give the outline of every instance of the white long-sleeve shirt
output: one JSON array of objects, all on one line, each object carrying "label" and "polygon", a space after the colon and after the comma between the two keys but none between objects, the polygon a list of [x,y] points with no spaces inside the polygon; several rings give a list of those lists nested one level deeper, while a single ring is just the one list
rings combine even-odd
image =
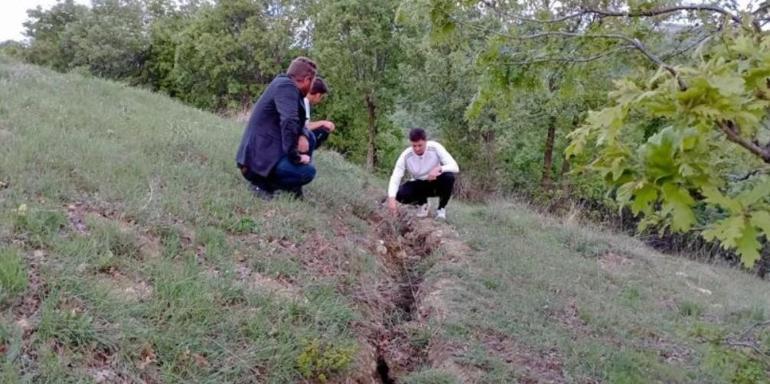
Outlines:
[{"label": "white long-sleeve shirt", "polygon": [[441,172],[450,172],[455,173],[459,172],[458,164],[442,145],[434,141],[427,141],[425,152],[421,155],[417,155],[410,146],[402,152],[397,161],[389,182],[388,193],[388,197],[395,197],[397,193],[402,179],[407,170],[413,179],[426,180],[429,173],[435,167],[441,165]]}]

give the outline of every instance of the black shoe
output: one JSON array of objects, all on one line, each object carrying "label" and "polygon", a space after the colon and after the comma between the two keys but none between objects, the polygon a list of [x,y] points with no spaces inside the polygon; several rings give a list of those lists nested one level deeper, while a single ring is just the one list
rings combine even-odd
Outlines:
[{"label": "black shoe", "polygon": [[297,187],[290,190],[290,191],[294,196],[295,198],[299,200],[303,200],[304,198],[303,188],[301,187]]},{"label": "black shoe", "polygon": [[273,199],[273,192],[268,191],[257,186],[252,184],[249,188],[252,193],[258,198],[265,201],[269,201]]}]

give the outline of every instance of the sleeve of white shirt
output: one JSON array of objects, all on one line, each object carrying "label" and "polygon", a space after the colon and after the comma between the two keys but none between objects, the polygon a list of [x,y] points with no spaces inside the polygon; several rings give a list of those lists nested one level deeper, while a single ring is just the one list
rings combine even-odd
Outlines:
[{"label": "sleeve of white shirt", "polygon": [[310,105],[309,101],[305,96],[304,100],[304,104],[306,112],[306,123],[310,122]]},{"label": "sleeve of white shirt", "polygon": [[441,171],[444,172],[459,173],[459,167],[455,160],[441,144],[435,142],[435,147],[437,151],[441,165]]},{"label": "sleeve of white shirt", "polygon": [[394,198],[397,194],[401,181],[405,173],[405,161],[406,155],[410,149],[407,149],[400,155],[397,161],[390,179],[388,190],[388,197]]}]

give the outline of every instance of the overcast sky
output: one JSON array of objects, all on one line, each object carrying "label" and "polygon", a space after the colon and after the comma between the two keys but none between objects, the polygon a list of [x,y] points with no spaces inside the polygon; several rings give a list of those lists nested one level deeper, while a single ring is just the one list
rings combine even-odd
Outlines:
[{"label": "overcast sky", "polygon": [[[56,0],[0,0],[0,42],[7,40],[20,40],[24,38],[23,33],[23,23],[27,18],[26,10],[41,6],[44,8],[49,8],[56,3]],[[90,0],[76,0],[76,3],[86,4],[90,4]]]},{"label": "overcast sky", "polygon": [[[23,23],[27,18],[26,10],[40,6],[44,8],[50,8],[57,0],[0,0],[0,42],[7,40],[20,40],[24,38],[23,33]],[[738,0],[737,2],[745,7],[752,0]],[[90,0],[74,0],[78,3],[85,4],[90,4]],[[703,2],[697,1],[685,2],[694,4]]]}]

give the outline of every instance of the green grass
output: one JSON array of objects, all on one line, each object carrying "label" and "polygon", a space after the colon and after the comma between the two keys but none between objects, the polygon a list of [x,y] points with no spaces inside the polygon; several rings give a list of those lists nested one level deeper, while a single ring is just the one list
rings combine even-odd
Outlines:
[{"label": "green grass", "polygon": [[[76,382],[95,379],[99,370],[111,378],[173,382],[294,382],[308,376],[344,377],[358,348],[352,326],[360,318],[353,301],[341,294],[379,271],[370,253],[352,241],[338,240],[329,224],[330,212],[364,208],[365,201],[339,201],[334,183],[318,183],[310,189],[308,203],[281,199],[268,205],[251,197],[234,166],[234,154],[243,126],[182,105],[168,98],[106,81],[59,74],[0,58],[0,127],[5,141],[0,142],[0,179],[10,187],[0,190],[2,244],[18,244],[0,251],[0,280],[3,298],[0,310],[4,346],[21,345],[20,317],[36,330],[25,337],[25,350],[0,356],[5,382]],[[41,294],[40,308],[28,310],[14,300],[25,290],[27,270],[22,255],[43,251],[44,256],[34,272],[44,284],[29,294]],[[324,262],[342,266],[334,274],[320,275],[308,264],[319,257],[310,251],[327,245]],[[368,229],[358,217],[341,215],[336,224],[355,235]],[[254,283],[256,274],[294,289],[287,297]],[[319,160],[327,178],[335,165],[354,169],[332,153]],[[70,225],[70,206],[76,204],[84,229]],[[360,170],[355,170],[345,177],[366,181]]]},{"label": "green grass", "polygon": [[[9,186],[0,190],[0,354],[0,382],[152,381],[157,382],[339,382],[361,373],[356,364],[366,326],[397,321],[398,313],[377,315],[379,291],[390,279],[374,249],[380,235],[370,223],[385,183],[330,152],[320,151],[317,161],[320,176],[309,186],[305,202],[282,198],[266,203],[251,197],[233,163],[242,125],[186,106],[162,96],[110,82],[62,74],[0,58],[0,180]],[[768,362],[750,350],[726,346],[722,340],[768,318],[770,307],[767,283],[736,270],[660,255],[629,238],[535,214],[524,206],[501,202],[475,206],[452,201],[449,220],[471,250],[463,263],[450,262],[442,250],[411,267],[425,279],[422,294],[434,293],[448,310],[445,318],[429,318],[409,331],[402,342],[421,351],[439,347],[452,352],[439,362],[424,358],[402,377],[404,383],[513,382],[517,380],[626,383],[657,382],[766,382]],[[754,334],[764,349],[770,349],[770,333],[761,328]]]},{"label": "green grass", "polygon": [[[614,383],[683,382],[767,382],[770,365],[767,359],[746,349],[730,347],[722,342],[726,335],[737,335],[752,325],[765,320],[770,306],[767,283],[741,271],[658,254],[631,238],[606,232],[581,223],[566,223],[536,214],[522,205],[498,202],[485,206],[454,205],[454,224],[476,252],[469,260],[469,267],[460,270],[436,267],[428,275],[428,281],[450,277],[463,288],[446,292],[445,300],[451,309],[441,337],[462,352],[455,360],[462,366],[481,368],[481,382],[498,382],[555,375],[566,381],[582,382],[596,380]],[[558,366],[548,368],[528,360],[527,355],[539,360],[548,355],[555,356]],[[524,365],[535,366],[526,371],[504,361],[512,355]],[[770,335],[766,328],[758,338]]]},{"label": "green grass", "polygon": [[25,266],[20,254],[16,249],[4,247],[0,249],[0,303],[10,300],[24,291],[27,285],[27,278]]}]

